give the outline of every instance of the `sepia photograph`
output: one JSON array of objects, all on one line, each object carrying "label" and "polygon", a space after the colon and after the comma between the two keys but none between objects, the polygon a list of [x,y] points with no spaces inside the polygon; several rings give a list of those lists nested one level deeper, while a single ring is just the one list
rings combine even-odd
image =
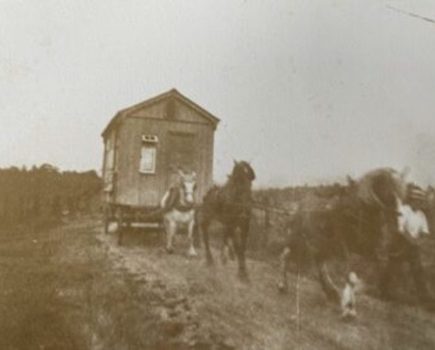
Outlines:
[{"label": "sepia photograph", "polygon": [[0,350],[435,350],[435,1],[423,0],[0,0]]}]

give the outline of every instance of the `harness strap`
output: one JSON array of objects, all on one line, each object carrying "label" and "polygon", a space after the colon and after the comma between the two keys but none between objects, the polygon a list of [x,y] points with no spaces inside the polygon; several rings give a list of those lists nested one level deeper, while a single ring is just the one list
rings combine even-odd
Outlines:
[{"label": "harness strap", "polygon": [[181,212],[187,212],[193,209],[194,209],[194,204],[187,204],[183,199],[182,201],[183,196],[181,192],[183,190],[179,187],[171,187],[169,191],[169,195],[164,208],[164,212],[168,212],[172,210],[173,209],[175,209]]},{"label": "harness strap", "polygon": [[178,204],[174,206],[174,210],[175,209],[181,212],[186,212],[190,211],[194,209],[194,205],[193,204],[189,205],[184,205]]}]

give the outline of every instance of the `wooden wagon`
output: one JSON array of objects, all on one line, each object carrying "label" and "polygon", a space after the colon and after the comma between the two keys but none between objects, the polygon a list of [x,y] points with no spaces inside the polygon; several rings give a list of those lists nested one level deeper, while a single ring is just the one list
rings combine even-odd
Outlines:
[{"label": "wooden wagon", "polygon": [[104,144],[103,169],[105,218],[104,223],[106,233],[111,222],[117,221],[121,240],[123,228],[133,223],[159,223],[161,218],[156,214],[161,198],[177,177],[178,168],[197,172],[197,200],[201,200],[212,183],[214,135],[219,119],[174,89],[120,111],[114,116],[102,133]]}]

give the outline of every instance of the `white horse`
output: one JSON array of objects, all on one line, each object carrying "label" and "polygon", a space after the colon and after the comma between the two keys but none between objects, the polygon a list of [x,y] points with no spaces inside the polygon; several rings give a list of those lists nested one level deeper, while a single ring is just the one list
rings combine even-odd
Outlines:
[{"label": "white horse", "polygon": [[196,256],[197,254],[194,246],[193,237],[195,221],[195,200],[194,196],[196,188],[196,173],[186,174],[183,171],[179,170],[179,181],[166,192],[160,203],[161,207],[164,211],[163,217],[163,221],[167,237],[166,251],[171,254],[174,251],[173,246],[173,239],[180,225],[187,225],[188,231],[189,248],[188,253],[189,256]]}]

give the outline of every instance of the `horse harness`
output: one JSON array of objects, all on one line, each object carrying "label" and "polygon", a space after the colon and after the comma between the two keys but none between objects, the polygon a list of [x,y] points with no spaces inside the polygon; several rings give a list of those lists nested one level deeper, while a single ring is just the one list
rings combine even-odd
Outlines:
[{"label": "horse harness", "polygon": [[188,204],[181,200],[183,198],[183,194],[182,192],[183,190],[181,186],[174,186],[170,188],[169,192],[169,196],[166,203],[165,204],[165,211],[169,211],[174,209],[181,212],[186,212],[190,211],[194,209],[194,204]]}]

